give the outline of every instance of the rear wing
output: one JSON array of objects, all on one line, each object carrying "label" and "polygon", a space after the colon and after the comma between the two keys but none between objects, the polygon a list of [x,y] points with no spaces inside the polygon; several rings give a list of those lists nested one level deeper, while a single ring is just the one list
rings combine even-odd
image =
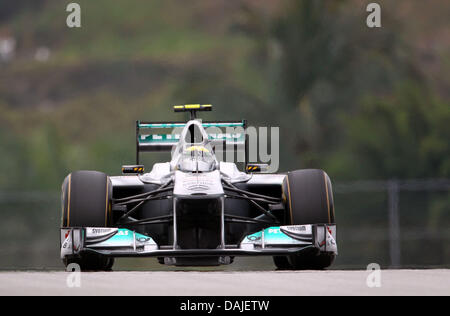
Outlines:
[{"label": "rear wing", "polygon": [[[136,121],[136,164],[140,164],[140,152],[170,152],[180,139],[181,130],[185,127],[186,122],[152,122]],[[216,142],[222,142],[226,150],[245,151],[245,162],[247,165],[248,157],[248,138],[245,133],[247,126],[247,120],[240,121],[202,121],[202,125],[207,132],[209,140]],[[148,131],[160,130],[162,129],[172,129],[172,133],[149,133]],[[235,132],[226,132],[229,128],[239,129]],[[145,129],[147,133],[141,133]]]}]

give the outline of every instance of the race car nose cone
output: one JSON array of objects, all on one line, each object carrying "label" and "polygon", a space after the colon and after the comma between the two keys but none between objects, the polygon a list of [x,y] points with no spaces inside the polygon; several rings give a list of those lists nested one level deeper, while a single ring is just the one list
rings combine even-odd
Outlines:
[{"label": "race car nose cone", "polygon": [[213,196],[224,195],[223,187],[221,183],[220,174],[218,170],[210,172],[196,173],[189,173],[178,171],[175,174],[175,179],[174,196],[183,196],[198,195],[201,193],[207,196]]}]

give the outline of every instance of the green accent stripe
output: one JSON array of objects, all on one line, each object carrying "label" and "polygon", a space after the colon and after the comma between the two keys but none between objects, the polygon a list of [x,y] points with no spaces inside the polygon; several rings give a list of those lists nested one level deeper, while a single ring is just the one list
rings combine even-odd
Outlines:
[{"label": "green accent stripe", "polygon": [[[152,134],[150,135],[139,135],[138,139],[140,143],[171,143],[176,144],[179,140],[180,136],[179,134],[175,135],[167,134]],[[228,138],[226,134],[218,135],[220,134],[212,135],[208,135],[209,140],[225,140],[229,142],[245,142],[245,136],[242,132],[237,135],[231,135]]]}]

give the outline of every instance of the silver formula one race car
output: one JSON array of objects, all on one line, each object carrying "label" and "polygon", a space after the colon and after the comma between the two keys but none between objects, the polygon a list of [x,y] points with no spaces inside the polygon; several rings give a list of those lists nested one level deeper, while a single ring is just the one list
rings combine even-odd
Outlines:
[{"label": "silver formula one race car", "polygon": [[[325,171],[314,169],[298,170],[282,174],[272,174],[262,173],[263,165],[248,163],[248,138],[245,134],[246,121],[208,122],[196,119],[196,111],[212,110],[210,105],[174,106],[176,112],[190,112],[192,118],[187,122],[136,122],[137,161],[135,165],[122,166],[122,176],[111,176],[95,171],[75,171],[67,176],[62,186],[61,258],[66,266],[72,263],[79,264],[82,270],[111,270],[115,257],[156,257],[161,264],[181,266],[207,266],[233,263],[235,256],[272,256],[277,269],[324,269],[332,264],[337,254],[335,217],[331,182]],[[144,166],[139,163],[140,152],[171,151],[171,162],[155,163],[150,173],[144,173]],[[244,171],[240,171],[235,163],[218,161],[216,152],[220,145],[227,150],[241,150],[245,153]],[[243,133],[208,133],[210,127],[217,128],[239,128]],[[141,130],[154,131],[165,129],[179,130],[170,134],[142,134]]]}]

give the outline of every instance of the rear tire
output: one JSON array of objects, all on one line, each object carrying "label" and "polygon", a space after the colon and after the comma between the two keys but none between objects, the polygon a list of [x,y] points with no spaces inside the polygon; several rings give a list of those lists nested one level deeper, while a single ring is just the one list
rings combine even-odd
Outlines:
[{"label": "rear tire", "polygon": [[[111,182],[107,175],[101,172],[91,171],[75,171],[67,176],[62,185],[62,227],[108,227],[111,221],[111,205],[112,189]],[[66,267],[72,263],[78,264],[82,271],[110,271],[114,263],[114,259],[100,255],[88,253],[84,253],[79,256],[65,258],[63,261]]]},{"label": "rear tire", "polygon": [[[316,169],[306,169],[289,172],[283,183],[283,198],[287,212],[287,216],[286,223],[292,225],[323,224],[331,224],[335,223],[335,215],[333,197],[331,182],[328,176],[324,171]],[[288,256],[283,260],[274,258],[275,265],[280,268],[279,263],[284,268],[286,264],[290,267],[284,269],[302,270],[307,269],[321,270],[327,268],[335,261],[335,254],[311,252]]]}]

